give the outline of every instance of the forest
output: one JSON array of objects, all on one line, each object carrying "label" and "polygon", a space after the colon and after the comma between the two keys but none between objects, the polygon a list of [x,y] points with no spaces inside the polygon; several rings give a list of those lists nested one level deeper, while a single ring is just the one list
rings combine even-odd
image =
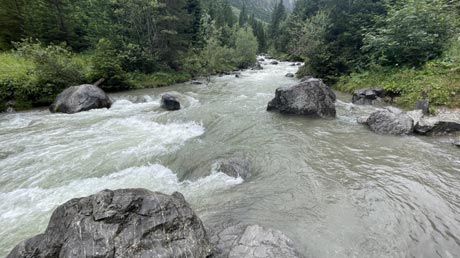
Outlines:
[{"label": "forest", "polygon": [[58,93],[68,86],[95,82],[103,78],[102,88],[107,91],[163,86],[185,81],[197,76],[216,74],[224,71],[247,68],[255,64],[257,53],[266,53],[283,60],[305,61],[305,65],[297,73],[298,78],[308,75],[320,78],[338,90],[349,91],[367,86],[378,85],[401,93],[399,104],[409,106],[422,95],[427,95],[434,105],[460,106],[460,38],[458,30],[460,3],[453,0],[355,0],[351,1],[331,0],[297,0],[292,12],[284,6],[283,1],[274,4],[270,22],[264,22],[257,14],[257,6],[244,4],[238,10],[226,0],[96,0],[0,0],[0,105],[3,110],[6,102],[14,100],[15,108],[22,109],[49,104]]}]

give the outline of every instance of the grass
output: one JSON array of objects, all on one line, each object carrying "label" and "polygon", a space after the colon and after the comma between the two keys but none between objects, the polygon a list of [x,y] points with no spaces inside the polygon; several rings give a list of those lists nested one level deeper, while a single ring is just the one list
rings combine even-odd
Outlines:
[{"label": "grass", "polygon": [[460,43],[456,42],[446,53],[444,57],[436,60],[431,61],[419,68],[395,67],[381,67],[359,73],[353,73],[349,75],[340,77],[339,81],[335,86],[336,89],[346,92],[352,92],[357,89],[365,88],[375,86],[380,86],[387,90],[395,90],[401,92],[401,97],[396,99],[396,103],[403,107],[409,108],[413,107],[415,101],[426,95],[432,106],[446,106],[452,108],[460,107]]}]

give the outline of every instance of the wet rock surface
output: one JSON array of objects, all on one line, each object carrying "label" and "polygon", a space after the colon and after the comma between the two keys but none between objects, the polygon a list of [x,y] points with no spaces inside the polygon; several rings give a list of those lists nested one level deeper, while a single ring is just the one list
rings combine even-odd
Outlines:
[{"label": "wet rock surface", "polygon": [[164,93],[161,97],[161,107],[167,110],[173,111],[180,110],[181,108],[181,104],[178,97],[171,93]]},{"label": "wet rock surface", "polygon": [[300,84],[294,86],[278,88],[275,93],[275,98],[268,103],[267,110],[270,111],[278,111],[285,114],[292,114],[313,116],[320,117],[336,117],[336,110],[335,106],[336,96],[332,90],[320,80],[315,78],[307,78],[309,79],[302,80]]},{"label": "wet rock surface", "polygon": [[371,87],[373,88],[361,89],[357,90],[353,92],[352,101],[353,104],[362,105],[372,105],[376,103],[381,98],[385,97],[385,92],[383,88],[377,87]]},{"label": "wet rock surface", "polygon": [[411,134],[414,129],[414,121],[411,117],[401,110],[396,108],[390,107],[386,107],[388,108],[378,110],[374,112],[368,117],[366,121],[366,125],[374,132],[378,134],[389,135],[404,135]]},{"label": "wet rock surface", "polygon": [[258,225],[246,225],[240,224],[238,225],[230,226],[217,233],[215,233],[211,239],[216,248],[214,257],[217,258],[302,258],[304,257],[296,250],[292,241],[280,231],[262,227]]},{"label": "wet rock surface", "polygon": [[143,189],[125,189],[113,191],[106,190],[87,197],[71,200],[57,208],[53,214],[45,233],[38,235],[19,244],[10,253],[6,258],[24,258],[28,257],[41,258],[75,258],[79,257],[98,258],[127,258],[161,257],[168,258],[190,257],[203,258],[208,257],[213,251],[202,223],[179,192],[169,195],[153,192]]},{"label": "wet rock surface", "polygon": [[240,177],[245,180],[251,176],[251,169],[252,163],[250,159],[245,155],[241,153],[237,153],[227,158],[221,159],[217,161],[216,165],[216,169],[219,171],[236,178]]},{"label": "wet rock surface", "polygon": [[84,111],[88,111],[92,109],[110,108],[112,104],[111,100],[105,92],[97,86],[89,84],[86,84],[78,86],[73,86],[66,89],[56,97],[54,101],[49,108],[50,112],[55,113],[64,113],[71,114],[80,112]]}]

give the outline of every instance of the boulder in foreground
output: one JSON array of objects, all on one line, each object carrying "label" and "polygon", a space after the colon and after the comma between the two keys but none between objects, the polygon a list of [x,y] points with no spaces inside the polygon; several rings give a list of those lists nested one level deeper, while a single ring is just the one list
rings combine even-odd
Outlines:
[{"label": "boulder in foreground", "polygon": [[56,97],[54,101],[49,108],[50,112],[54,113],[58,112],[71,114],[89,110],[93,109],[106,108],[111,108],[112,102],[108,96],[103,90],[98,87],[94,85],[88,84],[78,86],[73,86],[66,89]]},{"label": "boulder in foreground", "polygon": [[369,128],[373,131],[378,134],[387,135],[404,135],[411,134],[414,129],[414,122],[413,118],[405,113],[401,110],[393,107],[389,107],[384,109],[378,110],[371,114],[367,119],[366,123]]},{"label": "boulder in foreground", "polygon": [[335,106],[336,96],[332,90],[319,79],[313,78],[309,78],[301,81],[301,83],[294,86],[278,88],[275,93],[275,98],[269,102],[267,109],[269,111],[277,110],[281,113],[313,116],[320,117],[336,117],[336,110]]},{"label": "boulder in foreground", "polygon": [[13,249],[7,258],[77,258],[81,257],[94,258],[138,258],[151,257],[174,258],[184,257],[204,258],[210,256],[212,252],[212,247],[208,239],[202,223],[179,192],[171,195],[156,193],[143,189],[125,189],[115,191],[105,190],[92,196],[71,200],[58,207],[51,217],[48,227],[45,232],[21,243]]},{"label": "boulder in foreground", "polygon": [[215,235],[212,239],[216,247],[215,258],[297,258],[302,258],[303,256],[295,249],[292,241],[280,231],[265,228],[258,225],[235,225],[227,228]]},{"label": "boulder in foreground", "polygon": [[166,93],[161,96],[161,107],[167,110],[174,111],[179,110],[181,109],[181,105],[179,100],[177,97],[170,93]]}]

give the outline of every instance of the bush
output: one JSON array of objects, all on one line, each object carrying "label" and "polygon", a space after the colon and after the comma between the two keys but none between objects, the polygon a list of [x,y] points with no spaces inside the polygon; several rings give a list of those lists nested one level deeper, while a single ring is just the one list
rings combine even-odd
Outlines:
[{"label": "bush", "polygon": [[258,46],[257,38],[253,35],[252,29],[248,28],[240,28],[236,33],[235,48],[234,55],[234,59],[235,65],[239,68],[246,68],[252,65],[256,62],[256,57]]},{"label": "bush", "polygon": [[[56,95],[69,86],[80,84],[85,81],[82,67],[79,63],[74,61],[74,55],[63,46],[52,45],[44,47],[38,42],[25,41],[16,44],[17,51],[16,54],[25,59],[33,63],[33,68],[29,69],[26,73],[21,76],[7,79],[2,82],[3,85],[7,84],[15,90],[14,97],[30,101],[34,105],[43,105],[51,103]],[[14,86],[16,83],[21,85]]]},{"label": "bush", "polygon": [[119,55],[120,54],[116,47],[110,40],[106,39],[101,39],[98,43],[92,59],[93,67],[90,77],[92,81],[97,81],[101,79],[106,80],[99,86],[103,89],[109,91],[116,91],[128,89],[132,88],[132,85],[128,82],[126,73],[122,67],[122,61]]},{"label": "bush", "polygon": [[[428,98],[431,104],[437,106],[460,107],[460,63],[459,61],[460,55],[449,55],[429,62],[422,67],[418,68],[384,67],[375,67],[370,71],[358,73],[353,73],[347,76],[342,76],[336,87],[337,89],[348,92],[358,89],[374,86],[380,86],[388,90],[397,91],[401,92],[401,97],[396,100],[397,104],[408,108],[412,108],[415,101],[425,96]],[[448,53],[455,53],[458,46],[453,46]]]},{"label": "bush", "polygon": [[365,37],[365,45],[362,49],[367,52],[376,63],[384,65],[400,65],[419,66],[430,60],[434,59],[440,56],[445,49],[446,43],[451,34],[454,23],[448,9],[448,5],[442,0],[410,0],[406,1],[400,1],[388,6],[388,14],[379,19],[379,25],[375,31],[368,33]]}]

